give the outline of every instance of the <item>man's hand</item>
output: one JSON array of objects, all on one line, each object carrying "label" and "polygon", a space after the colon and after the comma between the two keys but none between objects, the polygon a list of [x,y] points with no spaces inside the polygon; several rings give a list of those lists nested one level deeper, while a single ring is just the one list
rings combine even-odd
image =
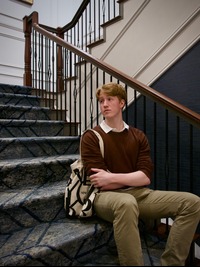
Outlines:
[{"label": "man's hand", "polygon": [[94,168],[92,168],[91,171],[96,172],[90,176],[90,180],[92,185],[95,187],[100,188],[100,190],[104,191],[107,190],[112,190],[121,188],[123,186],[120,184],[114,183],[112,182],[112,178],[113,174],[109,172],[102,169]]}]

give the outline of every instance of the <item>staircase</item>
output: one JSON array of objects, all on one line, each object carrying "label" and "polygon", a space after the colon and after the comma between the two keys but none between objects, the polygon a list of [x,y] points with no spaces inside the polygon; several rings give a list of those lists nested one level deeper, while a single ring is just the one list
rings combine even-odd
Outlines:
[{"label": "staircase", "polygon": [[[113,234],[112,224],[106,222],[98,218],[78,219],[70,219],[66,217],[64,206],[64,192],[70,173],[70,164],[79,157],[79,144],[80,138],[76,136],[70,136],[67,122],[54,120],[55,116],[55,110],[43,107],[45,100],[34,95],[32,88],[23,86],[0,84],[0,266],[87,266],[118,265],[118,259]],[[162,239],[157,233],[149,236],[143,228],[141,233],[144,258],[147,266],[159,265],[159,257],[164,248]],[[192,258],[188,260],[194,263],[194,242],[191,253]],[[113,252],[110,256],[110,248]]]},{"label": "staircase", "polygon": [[78,157],[79,149],[79,137],[75,136],[68,136],[68,126],[66,122],[62,121],[54,121],[55,115],[54,110],[43,107],[44,100],[32,94],[33,90],[29,87],[0,84],[0,266],[41,266],[48,265],[59,266],[78,265],[81,259],[98,248],[107,244],[112,238],[112,228],[110,224],[95,218],[82,220],[66,218],[65,212],[63,207],[64,191],[70,172],[70,164]]}]

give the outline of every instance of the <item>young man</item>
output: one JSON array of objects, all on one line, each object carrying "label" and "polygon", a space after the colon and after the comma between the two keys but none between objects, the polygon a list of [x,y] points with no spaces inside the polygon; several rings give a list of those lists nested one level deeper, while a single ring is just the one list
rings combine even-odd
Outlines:
[{"label": "young man", "polygon": [[92,184],[100,189],[100,193],[97,194],[94,203],[94,208],[96,215],[105,220],[113,223],[114,232],[114,236],[117,248],[120,265],[125,266],[144,266],[140,236],[138,225],[139,218],[147,218],[154,219],[172,217],[174,221],[169,234],[165,250],[161,258],[161,262],[162,266],[184,266],[196,228],[200,220],[200,198],[193,194],[186,192],[179,192],[152,190],[148,186],[151,182],[151,178],[153,166],[150,156],[150,149],[147,138],[142,131],[126,124],[123,120],[122,115],[122,111],[126,102],[126,92],[123,86],[115,83],[108,83],[97,89],[96,96],[100,105],[100,109],[104,119],[100,125],[93,128],[99,132],[104,141],[104,159],[102,156],[99,147],[98,139],[93,132],[88,131],[83,134],[81,147],[82,157],[86,171],[90,178]]}]

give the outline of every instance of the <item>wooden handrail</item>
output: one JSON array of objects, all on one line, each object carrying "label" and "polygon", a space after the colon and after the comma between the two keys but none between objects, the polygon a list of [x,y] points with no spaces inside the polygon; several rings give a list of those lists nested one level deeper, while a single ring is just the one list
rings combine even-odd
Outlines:
[{"label": "wooden handrail", "polygon": [[[83,0],[83,1],[71,21],[64,26],[59,28],[60,29],[60,33],[64,33],[63,34],[67,31],[75,26],[78,20],[81,16],[83,12],[87,6],[90,2],[90,0]],[[57,33],[57,29],[43,24],[39,24],[40,26],[48,31],[52,32],[53,33]]]},{"label": "wooden handrail", "polygon": [[138,90],[142,94],[157,103],[176,114],[178,116],[184,119],[192,125],[196,127],[200,128],[200,114],[195,112],[175,101],[152,88],[142,83],[117,69],[93,56],[71,44],[65,41],[61,38],[49,32],[41,27],[37,23],[33,23],[33,28],[38,32],[44,35],[58,44],[63,47],[69,50],[83,58],[91,63],[95,66],[108,73],[121,81],[130,87]]}]

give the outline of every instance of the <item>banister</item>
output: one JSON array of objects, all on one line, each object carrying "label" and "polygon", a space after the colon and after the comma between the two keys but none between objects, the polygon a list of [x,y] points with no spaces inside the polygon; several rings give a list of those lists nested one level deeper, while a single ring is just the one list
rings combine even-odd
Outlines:
[{"label": "banister", "polygon": [[91,63],[97,67],[113,76],[121,81],[130,87],[138,90],[142,94],[147,97],[151,99],[155,102],[160,104],[160,105],[173,112],[178,116],[184,119],[192,125],[200,128],[200,114],[197,113],[175,101],[152,88],[148,86],[126,74],[106,63],[85,52],[77,47],[63,40],[62,38],[58,37],[39,26],[37,23],[33,23],[33,28],[38,32],[44,35],[54,41],[61,46],[68,49]]},{"label": "banister", "polygon": [[76,13],[71,21],[72,22],[70,22],[63,27],[62,26],[62,31],[63,33],[75,26],[76,23],[81,16],[83,12],[87,6],[90,2],[90,0],[83,0],[83,1],[80,6]]},{"label": "banister", "polygon": [[[60,33],[64,33],[68,30],[75,26],[78,20],[81,16],[83,12],[87,6],[90,2],[90,0],[83,0],[83,1],[71,21],[64,26],[60,28]],[[57,33],[57,29],[48,26],[43,24],[39,24],[41,27],[53,33]]]},{"label": "banister", "polygon": [[38,23],[38,13],[36,12],[34,12],[29,15],[30,16],[25,16],[23,19],[23,29],[25,37],[25,43],[24,62],[24,67],[25,71],[23,79],[25,85],[30,86],[32,85],[32,81],[31,66],[31,50],[30,52],[31,44],[31,40],[32,24],[34,23]]}]

